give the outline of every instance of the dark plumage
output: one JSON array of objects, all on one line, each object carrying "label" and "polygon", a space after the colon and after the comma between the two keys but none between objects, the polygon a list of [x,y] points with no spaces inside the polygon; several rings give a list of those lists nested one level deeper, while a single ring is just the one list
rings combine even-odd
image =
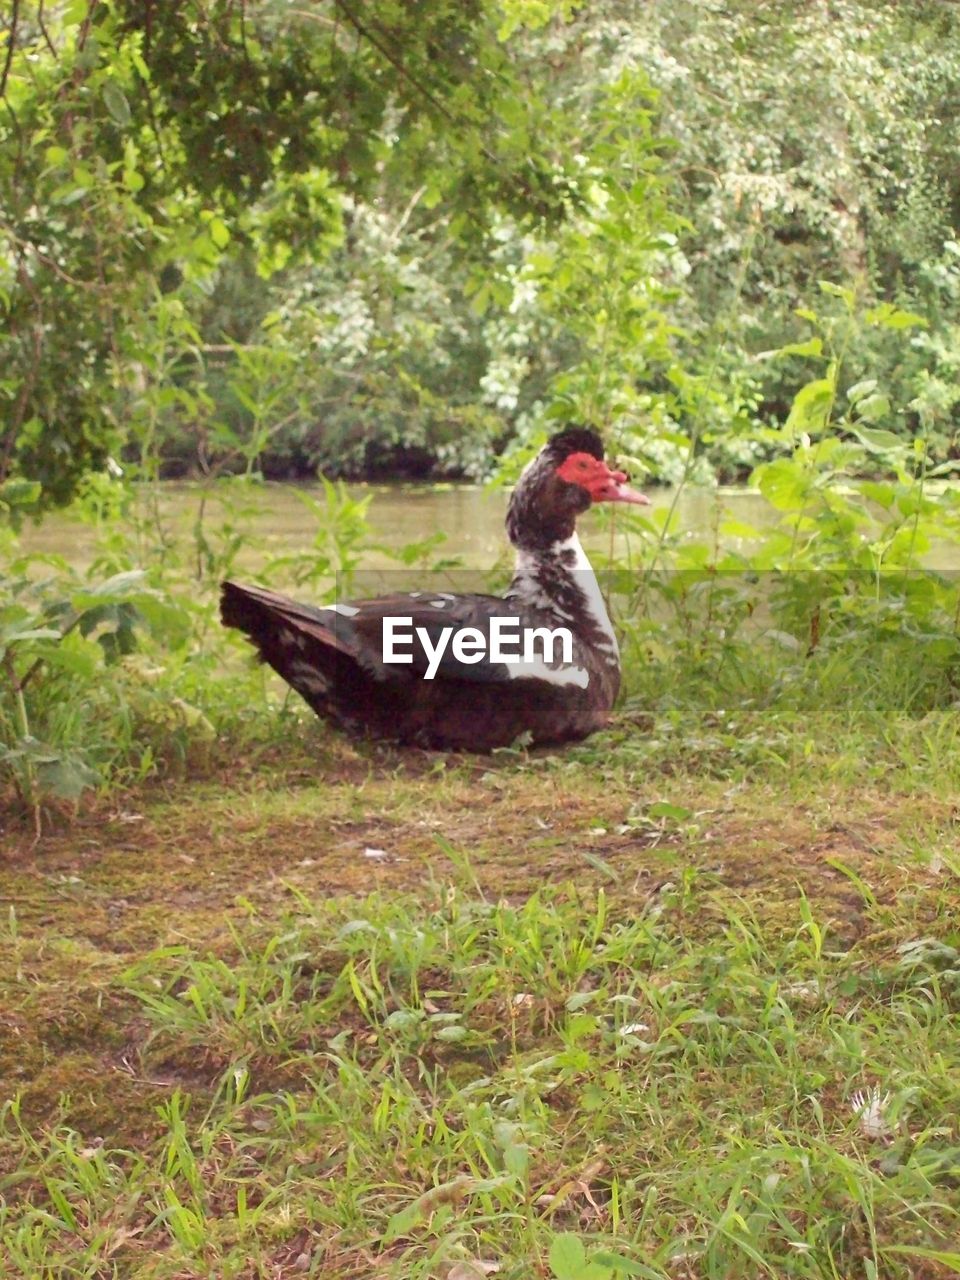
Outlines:
[{"label": "dark plumage", "polygon": [[[625,485],[625,477],[605,465],[600,437],[588,428],[570,428],[553,436],[523,473],[510,502],[506,527],[517,552],[516,574],[504,598],[425,591],[319,607],[305,606],[266,589],[229,582],[222,584],[221,620],[247,634],[264,660],[299,692],[318,714],[354,731],[434,747],[487,751],[525,736],[533,742],[560,742],[582,737],[604,724],[619,688],[619,656],[597,583],[575,535],[575,518],[595,501],[647,502]],[[491,660],[488,644],[479,662],[468,652],[457,653],[449,638],[467,628],[477,643],[488,642],[500,618],[517,618],[519,628],[567,629],[572,637],[571,653],[547,655],[531,664]],[[410,628],[424,638],[411,640],[408,664],[385,661],[385,632],[397,618],[410,619]],[[442,630],[447,632],[445,649],[438,653]]]}]

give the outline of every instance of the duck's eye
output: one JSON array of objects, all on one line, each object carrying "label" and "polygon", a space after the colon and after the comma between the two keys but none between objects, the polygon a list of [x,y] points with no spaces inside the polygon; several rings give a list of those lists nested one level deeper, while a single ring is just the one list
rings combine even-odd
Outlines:
[{"label": "duck's eye", "polygon": [[582,472],[589,469],[589,463],[584,459],[580,459],[577,464],[578,469]]}]

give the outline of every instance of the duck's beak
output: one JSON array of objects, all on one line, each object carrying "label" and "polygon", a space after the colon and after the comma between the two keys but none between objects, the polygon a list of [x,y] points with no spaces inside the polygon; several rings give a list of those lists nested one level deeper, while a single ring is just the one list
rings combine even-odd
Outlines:
[{"label": "duck's beak", "polygon": [[637,505],[650,505],[650,499],[642,493],[632,488],[626,483],[627,477],[625,473],[606,467],[606,475],[598,486],[592,490],[593,502],[620,502]]}]

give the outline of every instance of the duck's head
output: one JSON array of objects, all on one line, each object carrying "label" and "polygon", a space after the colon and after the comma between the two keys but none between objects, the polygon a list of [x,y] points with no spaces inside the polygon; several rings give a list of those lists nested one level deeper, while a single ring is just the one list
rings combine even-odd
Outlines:
[{"label": "duck's head", "polygon": [[524,470],[510,501],[507,518],[508,535],[516,547],[543,548],[568,540],[573,534],[577,517],[595,503],[608,501],[648,506],[649,498],[628,486],[625,473],[611,468],[604,459],[603,445],[599,434],[590,428],[570,427],[553,435]]}]

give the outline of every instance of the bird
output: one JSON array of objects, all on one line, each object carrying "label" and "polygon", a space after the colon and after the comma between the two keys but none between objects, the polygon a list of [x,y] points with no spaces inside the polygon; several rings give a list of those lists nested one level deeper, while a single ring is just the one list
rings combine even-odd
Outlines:
[{"label": "bird", "polygon": [[266,589],[229,580],[222,583],[221,620],[225,627],[238,629],[253,643],[260,659],[280,675],[319,716],[353,734],[433,749],[486,752],[520,743],[526,745],[560,744],[584,738],[606,724],[620,687],[620,653],[601,590],[576,532],[576,519],[597,502],[648,505],[649,498],[629,486],[626,475],[607,464],[600,435],[592,427],[570,426],[552,435],[523,471],[507,505],[506,533],[515,551],[515,571],[504,596],[422,590],[312,607]]}]

